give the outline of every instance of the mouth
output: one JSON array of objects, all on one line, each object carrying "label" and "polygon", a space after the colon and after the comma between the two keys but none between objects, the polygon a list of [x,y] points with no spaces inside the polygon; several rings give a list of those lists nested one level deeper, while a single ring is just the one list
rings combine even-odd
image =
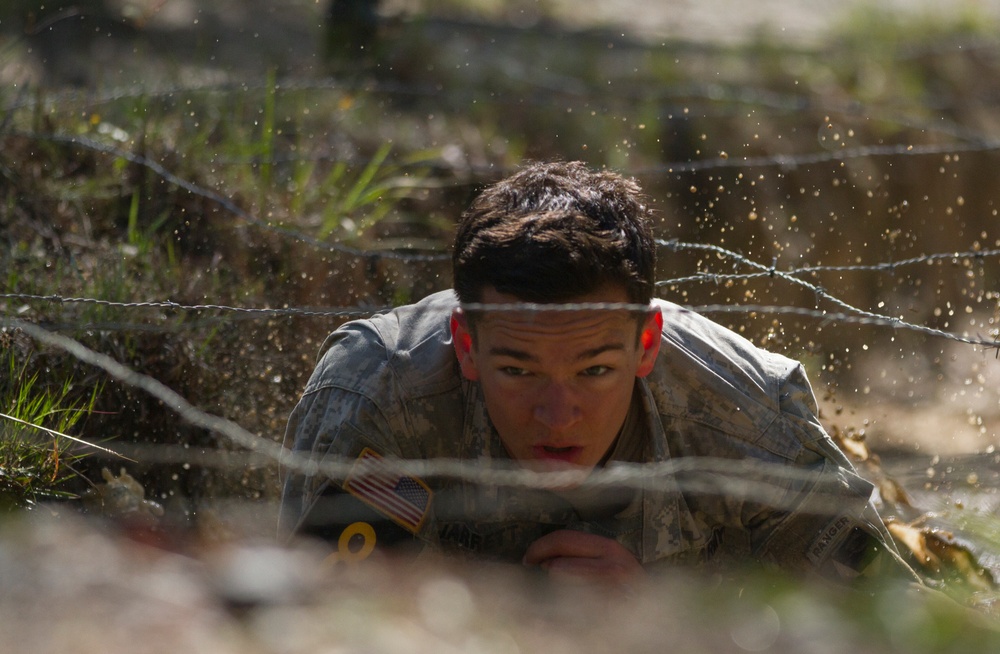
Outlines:
[{"label": "mouth", "polygon": [[540,445],[532,447],[534,456],[537,460],[570,463],[576,462],[582,453],[583,448],[579,446],[559,446]]}]

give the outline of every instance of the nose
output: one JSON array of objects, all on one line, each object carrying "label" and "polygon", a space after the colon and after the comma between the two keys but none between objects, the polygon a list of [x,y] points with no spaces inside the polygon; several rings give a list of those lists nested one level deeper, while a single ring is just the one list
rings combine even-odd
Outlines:
[{"label": "nose", "polygon": [[550,382],[539,392],[534,410],[535,419],[552,431],[563,431],[573,426],[582,418],[582,411],[579,403],[573,392],[566,384],[557,382]]}]

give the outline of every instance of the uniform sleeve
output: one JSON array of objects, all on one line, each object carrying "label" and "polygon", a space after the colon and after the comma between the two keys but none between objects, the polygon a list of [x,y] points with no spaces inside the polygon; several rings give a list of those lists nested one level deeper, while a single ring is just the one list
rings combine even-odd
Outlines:
[{"label": "uniform sleeve", "polygon": [[289,417],[285,434],[285,446],[293,455],[282,466],[283,493],[278,526],[283,538],[302,533],[328,540],[344,554],[367,557],[373,546],[421,546],[431,518],[431,490],[420,480],[390,468],[394,458],[417,458],[408,450],[400,422],[382,407],[399,406],[393,394],[392,373],[385,363],[384,350],[375,335],[363,331],[334,333],[299,402]]},{"label": "uniform sleeve", "polygon": [[819,421],[815,399],[801,365],[795,365],[781,385],[779,399],[781,414],[772,427],[778,437],[783,432],[793,432],[804,446],[784,493],[775,506],[763,506],[748,502],[744,507],[744,522],[750,529],[750,548],[758,560],[779,565],[783,569],[818,572],[824,578],[851,579],[864,575],[883,574],[882,568],[892,568],[909,578],[913,573],[901,560],[872,501],[873,485],[858,475],[847,458],[826,433]]}]

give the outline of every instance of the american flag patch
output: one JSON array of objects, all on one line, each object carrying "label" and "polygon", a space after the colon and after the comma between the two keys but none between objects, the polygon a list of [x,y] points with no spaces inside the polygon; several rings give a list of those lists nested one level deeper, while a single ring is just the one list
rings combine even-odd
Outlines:
[{"label": "american flag patch", "polygon": [[346,491],[393,520],[412,533],[416,534],[426,518],[431,502],[432,492],[428,486],[418,478],[401,474],[393,469],[381,456],[369,448],[365,448],[356,461],[343,486]]}]

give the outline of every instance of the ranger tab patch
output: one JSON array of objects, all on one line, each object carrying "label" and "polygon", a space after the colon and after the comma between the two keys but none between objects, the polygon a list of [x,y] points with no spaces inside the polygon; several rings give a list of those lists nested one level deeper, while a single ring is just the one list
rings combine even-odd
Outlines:
[{"label": "ranger tab patch", "polygon": [[402,474],[397,471],[380,455],[369,448],[365,448],[356,461],[343,486],[346,491],[397,523],[415,535],[425,521],[430,508],[433,493],[423,481],[416,477]]}]

